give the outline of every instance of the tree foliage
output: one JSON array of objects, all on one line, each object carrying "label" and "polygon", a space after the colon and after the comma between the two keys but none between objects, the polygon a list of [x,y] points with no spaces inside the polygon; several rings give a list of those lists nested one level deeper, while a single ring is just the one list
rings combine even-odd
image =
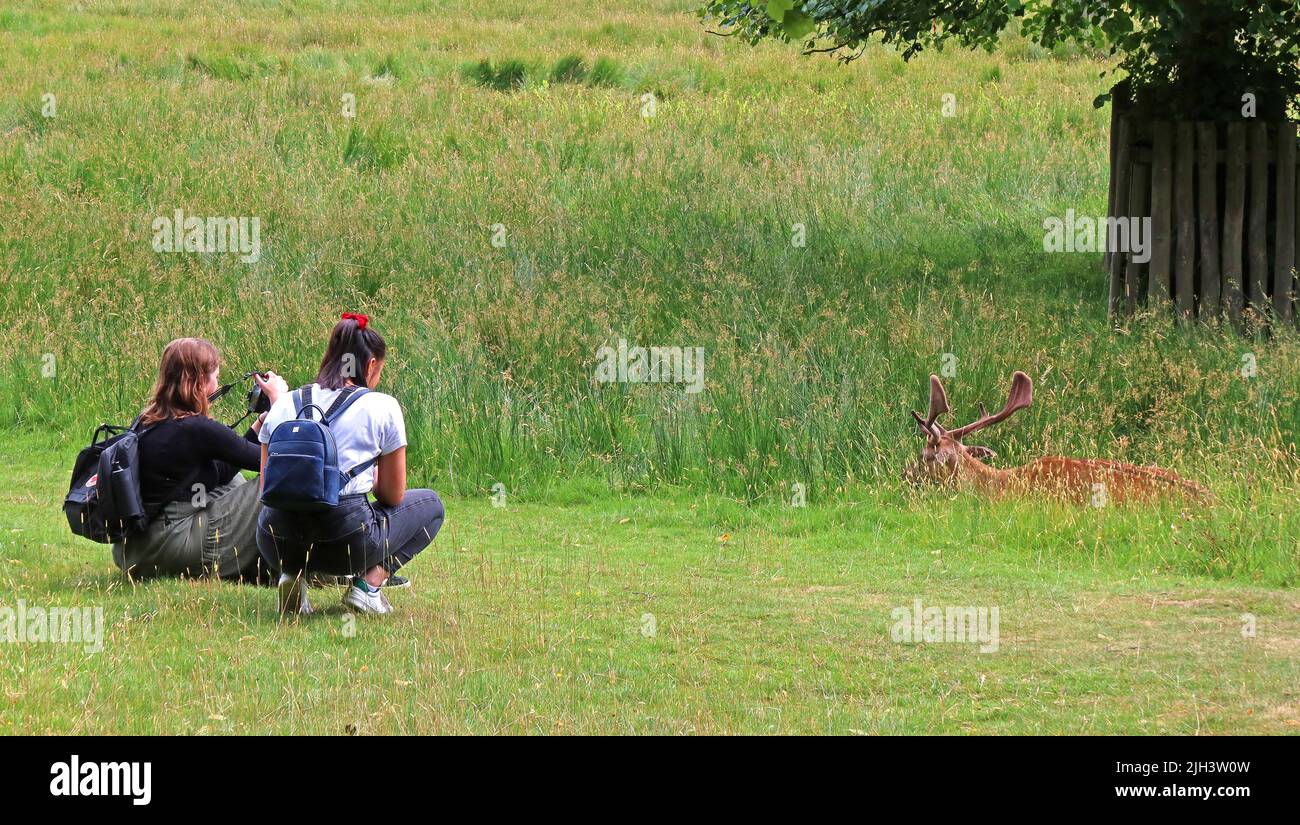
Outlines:
[{"label": "tree foliage", "polygon": [[951,42],[970,48],[996,49],[1002,32],[1016,22],[1025,36],[1049,49],[1065,42],[1108,50],[1134,101],[1163,116],[1224,119],[1240,115],[1242,96],[1249,91],[1258,97],[1260,116],[1281,116],[1300,94],[1300,0],[945,0],[708,0],[698,13],[709,24],[752,43],[771,38],[799,43],[806,53],[829,52],[847,61],[856,58],[869,43],[878,40],[900,51],[904,59]]}]

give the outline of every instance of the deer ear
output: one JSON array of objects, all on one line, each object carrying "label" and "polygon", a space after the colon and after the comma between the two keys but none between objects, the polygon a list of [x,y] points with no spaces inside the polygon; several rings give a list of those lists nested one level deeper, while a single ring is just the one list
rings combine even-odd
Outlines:
[{"label": "deer ear", "polygon": [[928,420],[932,422],[942,415],[948,413],[950,409],[944,388],[938,376],[931,374],[930,379],[930,397],[928,413]]},{"label": "deer ear", "polygon": [[978,459],[991,459],[996,457],[997,453],[990,448],[978,445],[964,445],[968,454]]}]

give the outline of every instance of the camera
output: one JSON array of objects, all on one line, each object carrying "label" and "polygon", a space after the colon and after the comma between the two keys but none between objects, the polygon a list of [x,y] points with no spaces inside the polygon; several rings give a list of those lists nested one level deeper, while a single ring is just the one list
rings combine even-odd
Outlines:
[{"label": "camera", "polygon": [[[260,386],[253,382],[246,395],[246,409],[249,414],[258,414],[269,411],[271,404],[269,399],[262,391]],[[265,371],[250,372],[245,377],[250,378],[254,375],[264,375]]]},{"label": "camera", "polygon": [[271,405],[270,401],[257,384],[250,380],[256,375],[265,375],[268,371],[259,369],[251,371],[244,372],[237,381],[227,383],[208,396],[209,403],[215,402],[226,394],[240,382],[249,381],[251,385],[245,396],[246,413],[240,420],[250,415],[256,415],[268,411]]}]

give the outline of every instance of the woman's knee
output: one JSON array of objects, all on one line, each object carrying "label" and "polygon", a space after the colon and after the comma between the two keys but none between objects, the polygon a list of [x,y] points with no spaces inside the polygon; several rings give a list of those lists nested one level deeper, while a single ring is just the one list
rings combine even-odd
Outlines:
[{"label": "woman's knee", "polygon": [[445,518],[445,507],[440,497],[435,491],[428,489],[417,489],[408,491],[407,495],[417,494],[418,500],[424,511],[426,526],[431,526],[430,533],[437,532]]},{"label": "woman's knee", "polygon": [[429,522],[436,520],[441,521],[445,515],[445,510],[443,502],[437,493],[431,489],[415,488],[406,490],[403,497],[402,503],[395,508],[384,508],[390,511],[399,510],[414,515],[418,520]]}]

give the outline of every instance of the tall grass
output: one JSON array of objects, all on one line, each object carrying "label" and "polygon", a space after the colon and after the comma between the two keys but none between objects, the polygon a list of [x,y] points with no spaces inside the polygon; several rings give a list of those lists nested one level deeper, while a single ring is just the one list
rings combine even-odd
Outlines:
[{"label": "tall grass", "polygon": [[[1074,55],[942,53],[903,64],[882,48],[849,66],[799,58],[780,46],[749,49],[703,33],[684,1],[540,11],[535,4],[470,3],[455,17],[392,1],[338,11],[335,3],[255,4],[229,25],[221,3],[120,2],[113,13],[46,2],[0,19],[0,312],[0,426],[86,437],[99,420],[126,420],[143,405],[162,345],[177,335],[204,335],[220,345],[228,371],[271,366],[299,383],[313,375],[328,329],[342,310],[368,311],[393,348],[384,386],[406,406],[412,472],[450,491],[479,492],[499,481],[525,496],[566,478],[587,478],[631,493],[671,485],[759,500],[804,483],[814,501],[858,485],[889,485],[918,445],[906,411],[923,403],[926,376],[955,355],[949,390],[962,416],[999,401],[1014,368],[1037,380],[1035,408],[990,436],[1009,462],[1052,451],[1162,463],[1205,481],[1241,508],[1294,488],[1300,388],[1295,334],[1253,338],[1147,316],[1112,330],[1104,317],[1105,281],[1097,256],[1042,253],[1044,216],[1104,212],[1107,113],[1091,110],[1100,63]],[[693,396],[672,385],[597,385],[593,380],[598,347],[624,338],[641,345],[705,347],[707,391]],[[261,216],[264,252],[255,266],[221,255],[155,254],[150,221],[179,207],[189,214]],[[572,67],[591,64],[586,84],[541,84],[548,67]],[[493,76],[484,87],[460,70],[484,59]],[[643,118],[640,91],[659,90],[656,116]],[[58,117],[40,117],[41,94],[57,95]],[[958,117],[941,117],[943,93],[956,94]],[[341,115],[341,94],[357,95],[356,119]],[[492,88],[502,66],[510,69],[507,95]],[[1247,353],[1259,364],[1254,378],[1241,375]],[[800,223],[807,245],[791,244]],[[50,353],[58,374],[42,375]]]}]

